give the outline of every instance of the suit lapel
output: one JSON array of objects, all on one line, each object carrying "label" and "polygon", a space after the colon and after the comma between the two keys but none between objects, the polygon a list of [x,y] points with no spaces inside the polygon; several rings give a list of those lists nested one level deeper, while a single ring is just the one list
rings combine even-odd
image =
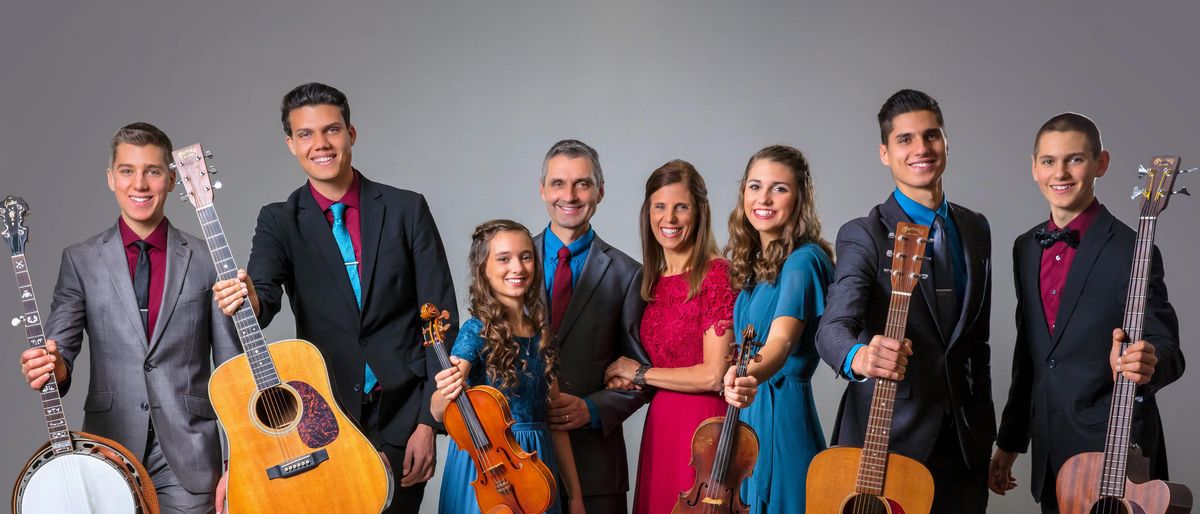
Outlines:
[{"label": "suit lapel", "polygon": [[331,227],[324,214],[305,185],[299,193],[298,203],[299,211],[297,215],[301,233],[307,235],[309,241],[322,256],[326,262],[333,281],[345,300],[356,306],[357,302],[350,284],[341,253],[333,236]]},{"label": "suit lapel", "polygon": [[381,195],[373,183],[360,176],[360,233],[362,252],[359,266],[360,276],[360,287],[363,303],[363,307],[360,312],[364,311],[368,305],[369,294],[376,263],[386,206],[380,199]]},{"label": "suit lapel", "polygon": [[[894,233],[898,222],[914,223],[911,219],[903,210],[892,194],[890,193],[880,209],[881,217],[889,233]],[[940,342],[946,346],[947,334],[942,331],[936,312],[936,299],[932,284],[925,280],[919,280],[916,288],[921,291],[927,311],[940,337]],[[885,242],[886,249],[891,250],[895,240],[890,239]],[[890,292],[890,281],[884,281],[888,286]],[[881,260],[888,258],[881,256]],[[885,260],[889,265],[891,261]]]},{"label": "suit lapel", "polygon": [[[1106,208],[1102,208],[1101,212],[1088,230],[1080,244],[1071,265],[1061,298],[1056,317],[1055,327],[1052,333],[1051,353],[1058,344],[1074,310],[1080,294],[1086,281],[1091,277],[1091,271],[1101,251],[1112,235],[1112,226],[1113,218]],[[1108,277],[1097,277],[1102,280]]]},{"label": "suit lapel", "polygon": [[563,320],[556,335],[561,343],[577,320],[611,263],[611,259],[606,253],[609,246],[596,235],[593,240],[589,253],[572,293],[571,300],[564,315]]},{"label": "suit lapel", "polygon": [[186,242],[174,226],[168,225],[168,231],[163,292],[160,308],[160,312],[156,319],[154,331],[150,339],[150,351],[154,350],[162,336],[164,330],[174,311],[182,292],[182,285],[191,261],[191,250],[186,246]]},{"label": "suit lapel", "polygon": [[1027,310],[1022,314],[1033,317],[1034,326],[1041,328],[1046,336],[1050,335],[1049,329],[1040,292],[1040,272],[1042,249],[1031,234],[1026,234],[1025,241],[1020,250],[1020,262],[1016,264],[1021,275],[1021,284],[1023,299],[1026,303],[1037,308],[1025,309]]},{"label": "suit lapel", "polygon": [[118,227],[114,225],[106,234],[99,247],[99,259],[102,264],[103,273],[107,274],[115,292],[122,311],[128,314],[128,320],[131,324],[132,332],[137,335],[144,346],[148,345],[130,275],[128,262]]},{"label": "suit lapel", "polygon": [[964,301],[960,311],[957,324],[954,328],[948,340],[948,347],[955,343],[963,330],[973,322],[977,317],[983,301],[981,290],[986,287],[987,261],[989,256],[985,256],[979,235],[986,228],[976,226],[973,219],[968,220],[966,216],[956,214],[955,206],[950,204],[950,215],[956,225],[962,243],[967,276],[965,290],[963,296]]}]

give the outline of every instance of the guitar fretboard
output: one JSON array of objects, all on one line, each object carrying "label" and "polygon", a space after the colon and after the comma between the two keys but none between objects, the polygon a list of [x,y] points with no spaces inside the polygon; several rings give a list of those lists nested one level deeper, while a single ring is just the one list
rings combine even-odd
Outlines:
[{"label": "guitar fretboard", "polygon": [[[874,392],[856,482],[856,492],[878,496],[882,495],[887,464],[890,431],[892,424],[897,383],[888,379],[876,378]],[[911,296],[911,292],[893,291],[891,295],[888,314],[884,332],[884,336],[900,341],[904,340]]]},{"label": "guitar fretboard", "polygon": [[[243,301],[233,318],[237,333],[249,362],[252,374],[259,391],[280,385],[280,380],[269,352],[257,318],[249,301]],[[220,280],[237,279],[237,266],[229,246],[214,205],[209,204],[196,210],[210,254]]]},{"label": "guitar fretboard", "polygon": [[[45,348],[44,330],[24,253],[17,253],[11,257],[23,308],[23,323],[30,348]],[[72,451],[72,446],[69,429],[67,425],[57,381],[52,372],[49,379],[40,390],[41,405],[54,454],[60,454]]]}]

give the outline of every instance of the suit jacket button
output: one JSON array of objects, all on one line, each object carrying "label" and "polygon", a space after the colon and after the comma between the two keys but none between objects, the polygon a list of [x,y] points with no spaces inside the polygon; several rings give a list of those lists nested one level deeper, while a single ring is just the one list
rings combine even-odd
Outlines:
[{"label": "suit jacket button", "polygon": [[144,370],[147,372],[153,371],[151,370],[154,369],[153,366],[149,365],[150,364],[145,364],[144,366]]},{"label": "suit jacket button", "polygon": [[1056,360],[1054,359],[1050,359],[1048,362],[1048,366],[1050,369],[1054,369],[1056,366]]},{"label": "suit jacket button", "polygon": [[146,402],[142,402],[140,406],[141,410],[143,411],[147,411],[149,410],[149,406]]},{"label": "suit jacket button", "polygon": [[353,389],[354,392],[360,392],[361,390],[361,385],[356,383],[357,384],[354,384],[352,389]]}]

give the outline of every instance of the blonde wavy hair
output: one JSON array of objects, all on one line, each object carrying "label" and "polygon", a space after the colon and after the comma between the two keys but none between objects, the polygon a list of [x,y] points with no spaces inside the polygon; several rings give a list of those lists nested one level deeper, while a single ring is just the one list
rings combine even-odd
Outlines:
[{"label": "blonde wavy hair", "polygon": [[[821,237],[821,225],[816,210],[813,184],[808,163],[802,152],[794,147],[783,145],[773,145],[761,149],[749,159],[740,184],[737,202],[729,218],[729,242],[723,253],[730,262],[731,285],[737,290],[752,289],[757,282],[773,283],[788,256],[797,248],[809,242],[816,243],[832,260],[833,249],[829,242]],[[785,223],[782,237],[769,243],[765,249],[761,245],[759,234],[750,223],[743,206],[746,182],[750,168],[759,160],[767,160],[781,164],[791,170],[796,187],[796,203]]]},{"label": "blonde wavy hair", "polygon": [[[512,220],[501,219],[484,222],[475,228],[468,258],[470,267],[469,288],[470,302],[469,313],[483,322],[480,337],[486,342],[482,354],[488,379],[502,391],[515,392],[519,383],[518,373],[526,373],[527,363],[519,358],[520,349],[514,338],[513,328],[506,318],[504,308],[497,298],[487,278],[486,273],[490,242],[500,232],[519,232],[529,239],[533,248],[532,237],[526,227]],[[539,336],[538,355],[545,364],[545,378],[549,384],[557,378],[558,358],[557,348],[552,342],[549,334],[543,289],[543,269],[536,251],[534,255],[534,271],[529,288],[523,296],[522,301],[525,319]]]}]

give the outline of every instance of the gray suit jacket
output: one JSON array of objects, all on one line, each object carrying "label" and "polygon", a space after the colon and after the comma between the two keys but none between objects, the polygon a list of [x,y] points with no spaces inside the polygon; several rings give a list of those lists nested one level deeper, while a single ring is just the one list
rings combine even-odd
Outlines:
[{"label": "gray suit jacket", "polygon": [[[559,345],[560,387],[563,392],[591,400],[595,404],[601,420],[601,428],[597,430],[586,427],[571,431],[570,437],[584,496],[622,494],[628,491],[628,470],[622,423],[649,400],[649,392],[605,390],[604,374],[607,366],[622,355],[644,363],[650,362],[639,340],[640,323],[645,304],[640,295],[641,265],[597,236],[593,240],[587,260],[578,279],[558,333],[554,335]],[[538,253],[544,257],[544,232],[534,238]]]},{"label": "gray suit jacket", "polygon": [[[72,370],[86,331],[90,344],[90,381],[84,408],[83,430],[116,440],[138,456],[145,454],[150,420],[168,463],[182,485],[192,493],[212,492],[219,477],[222,454],[215,413],[207,397],[213,359],[220,363],[241,353],[233,323],[217,309],[210,290],[217,277],[204,242],[169,225],[163,298],[153,335],[147,340],[138,309],[119,228],[115,226],[65,250],[46,328],[48,338],[56,340],[68,368]],[[65,395],[72,383],[69,378],[60,388]]]}]

